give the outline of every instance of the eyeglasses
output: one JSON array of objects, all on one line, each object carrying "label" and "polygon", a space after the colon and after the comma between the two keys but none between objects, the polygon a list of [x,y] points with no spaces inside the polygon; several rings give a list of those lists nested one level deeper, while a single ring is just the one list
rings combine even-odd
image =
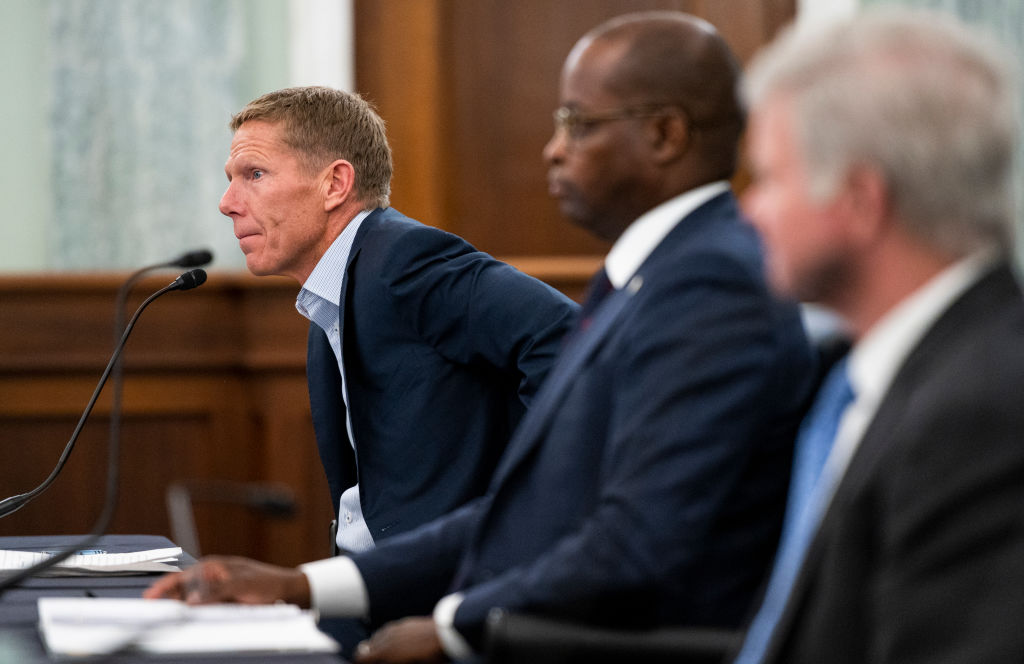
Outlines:
[{"label": "eyeglasses", "polygon": [[666,106],[647,106],[629,107],[600,112],[584,113],[568,107],[563,106],[554,111],[553,115],[556,134],[559,130],[564,130],[570,139],[577,140],[585,136],[587,132],[597,124],[626,119],[652,117],[659,115],[665,111]]}]

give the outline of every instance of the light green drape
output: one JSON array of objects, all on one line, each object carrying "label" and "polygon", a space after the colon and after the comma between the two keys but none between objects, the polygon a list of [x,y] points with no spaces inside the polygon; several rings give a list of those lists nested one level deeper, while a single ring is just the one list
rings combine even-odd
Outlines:
[{"label": "light green drape", "polygon": [[0,109],[0,204],[5,232],[0,248],[0,271],[125,269],[165,260],[189,248],[213,248],[217,267],[241,267],[244,263],[226,219],[216,209],[225,185],[223,166],[231,136],[227,124],[232,113],[257,94],[288,84],[288,0],[4,0],[1,12],[4,59],[0,71],[0,88],[5,94]]}]

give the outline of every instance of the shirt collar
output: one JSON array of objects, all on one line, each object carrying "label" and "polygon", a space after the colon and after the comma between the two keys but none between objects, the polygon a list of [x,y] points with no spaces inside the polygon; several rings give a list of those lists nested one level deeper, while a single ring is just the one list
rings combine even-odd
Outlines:
[{"label": "shirt collar", "polygon": [[856,345],[851,353],[849,369],[851,383],[858,398],[872,400],[881,399],[898,370],[904,363],[911,351],[935,322],[964,292],[981,278],[996,262],[995,252],[985,251],[970,255],[945,269],[883,316]]},{"label": "shirt collar", "polygon": [[371,211],[363,210],[349,222],[320,259],[304,284],[296,300],[296,309],[304,316],[309,318],[309,301],[311,296],[317,297],[338,307],[340,302],[340,287],[356,233],[361,224]]},{"label": "shirt collar", "polygon": [[713,197],[729,190],[729,183],[725,181],[717,181],[688,191],[660,204],[639,217],[627,227],[614,244],[605,259],[605,269],[613,286],[618,289],[622,288],[669,232],[684,218]]}]

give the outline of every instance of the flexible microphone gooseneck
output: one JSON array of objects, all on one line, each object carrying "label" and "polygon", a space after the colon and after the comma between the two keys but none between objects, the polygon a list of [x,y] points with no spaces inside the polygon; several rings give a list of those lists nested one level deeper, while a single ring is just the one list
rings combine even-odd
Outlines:
[{"label": "flexible microphone gooseneck", "polygon": [[[130,275],[121,286],[116,294],[113,333],[113,344],[117,345],[124,330],[125,309],[128,297],[136,283],[145,275],[156,270],[174,267],[183,268],[193,268],[205,266],[213,260],[213,255],[211,251],[204,249],[187,252],[170,261],[147,266],[137,270]],[[110,436],[117,435],[117,429],[119,422],[122,388],[122,365],[119,361],[113,366],[112,379],[112,390],[113,394],[110,419],[111,427]]]},{"label": "flexible microphone gooseneck", "polygon": [[187,252],[170,261],[151,265],[141,268],[132,273],[120,287],[115,299],[114,343],[116,344],[120,338],[123,331],[124,317],[124,310],[128,296],[135,285],[142,277],[149,273],[157,270],[175,267],[182,268],[189,268],[204,267],[214,259],[211,250],[201,249]]},{"label": "flexible microphone gooseneck", "polygon": [[[155,299],[170,291],[195,289],[206,281],[206,272],[201,269],[193,269],[181,275],[170,284],[150,295],[138,308],[129,321],[79,421],[54,470],[41,484],[31,491],[10,497],[0,502],[0,516],[12,513],[25,505],[46,490],[53,482],[66,462],[73,448],[78,436],[94,406],[102,389],[121,353],[130,334],[143,310]],[[65,550],[3,579],[0,583],[0,594],[27,578],[37,574],[65,560],[80,550],[92,546],[106,530],[112,520],[117,504],[119,473],[119,439],[115,437],[109,440],[109,449],[106,496],[102,511],[89,535]]]},{"label": "flexible microphone gooseneck", "polygon": [[[115,349],[120,342],[124,329],[125,310],[128,298],[133,288],[142,277],[151,272],[162,269],[174,267],[185,268],[196,268],[205,266],[213,260],[212,252],[205,249],[189,251],[170,261],[151,265],[138,269],[129,276],[121,286],[116,294],[114,315],[113,340]],[[113,362],[111,373],[111,392],[108,440],[120,440],[121,417],[123,398],[123,363],[119,358]],[[188,272],[178,277],[179,281],[192,272]],[[181,290],[193,288],[199,284],[178,289]],[[204,271],[202,281],[207,277]]]},{"label": "flexible microphone gooseneck", "polygon": [[0,517],[13,513],[38,496],[50,486],[66,462],[82,429],[96,402],[98,397],[121,353],[129,335],[142,312],[157,297],[174,290],[187,290],[197,287],[206,281],[206,273],[201,269],[194,269],[181,275],[170,284],[151,295],[140,305],[126,327],[81,417],[56,466],[45,481],[34,489],[28,492],[8,497],[0,502]]},{"label": "flexible microphone gooseneck", "polygon": [[[121,375],[119,357],[131,329],[123,330],[124,308],[127,297],[135,283],[148,272],[169,267],[195,267],[212,261],[212,253],[207,250],[194,250],[186,253],[171,261],[144,267],[132,273],[119,289],[115,305],[115,341],[113,354],[94,392],[90,401],[55,468],[42,484],[29,492],[8,497],[0,502],[0,518],[15,512],[48,488],[67,461],[78,435],[110,373],[114,372],[114,396],[111,415],[111,437],[117,437],[119,433],[119,405],[121,388],[120,381]],[[170,285],[152,296],[140,306],[132,320],[132,325],[141,312],[153,299],[171,290],[188,290],[205,282],[206,274],[203,270],[192,270],[181,275]],[[200,277],[192,273],[201,273]]]}]

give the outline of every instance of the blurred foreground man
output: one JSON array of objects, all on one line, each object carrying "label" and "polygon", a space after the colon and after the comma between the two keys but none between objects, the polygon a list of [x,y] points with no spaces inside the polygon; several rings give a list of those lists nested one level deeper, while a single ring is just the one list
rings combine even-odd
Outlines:
[{"label": "blurred foreground man", "polygon": [[798,438],[786,525],[764,602],[750,628],[738,662],[875,663],[1024,662],[1024,302],[1010,266],[1013,214],[1013,154],[1017,144],[1016,91],[1009,57],[954,20],[929,13],[882,12],[863,15],[816,34],[789,32],[757,58],[744,87],[751,107],[749,145],[755,180],[744,203],[766,240],[771,281],[781,293],[827,305],[846,318],[856,338],[851,355],[829,376]]},{"label": "blurred foreground man", "polygon": [[[285,570],[234,559],[208,561],[193,570],[158,582],[147,594],[194,600],[289,601],[315,606],[324,614],[365,615],[377,624],[409,616],[380,630],[359,652],[360,661],[416,661],[467,657],[481,645],[485,617],[494,606],[623,627],[665,624],[739,626],[769,565],[781,523],[793,438],[810,389],[813,364],[795,306],[780,303],[768,292],[757,234],[741,219],[727,180],[733,174],[743,119],[736,93],[738,66],[724,41],[708,23],[674,11],[624,16],[598,27],[575,46],[564,65],[555,133],[545,150],[551,188],[568,218],[615,243],[593,285],[580,322],[510,443],[485,497],[416,531],[381,544],[375,551]],[[206,593],[188,592],[195,581],[206,581]]]}]

